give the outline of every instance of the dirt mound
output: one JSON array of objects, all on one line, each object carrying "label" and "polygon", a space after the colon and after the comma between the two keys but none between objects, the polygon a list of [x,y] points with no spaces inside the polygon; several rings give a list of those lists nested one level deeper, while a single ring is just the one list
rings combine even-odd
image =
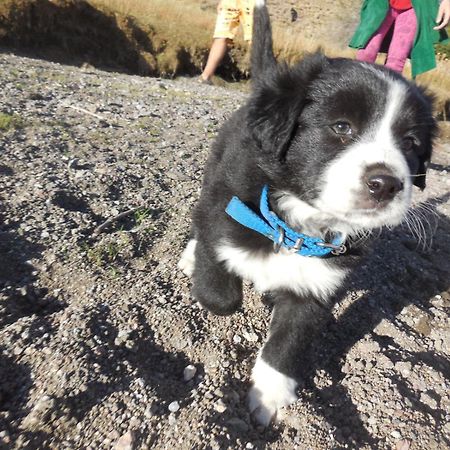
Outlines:
[{"label": "dirt mound", "polygon": [[[21,0],[4,3],[0,8],[0,45],[27,52],[44,59],[76,65],[88,64],[93,66],[113,69],[141,75],[164,75],[165,67],[158,58],[166,49],[166,44],[150,26],[143,27],[133,17],[120,15],[96,8],[84,0]],[[193,61],[191,55],[179,48],[173,57],[177,61],[175,72],[188,74],[196,72],[201,65],[201,60]]]}]

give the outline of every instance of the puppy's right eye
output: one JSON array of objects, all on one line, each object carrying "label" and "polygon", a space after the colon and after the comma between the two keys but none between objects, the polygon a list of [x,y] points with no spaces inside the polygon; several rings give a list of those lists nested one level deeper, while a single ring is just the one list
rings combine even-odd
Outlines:
[{"label": "puppy's right eye", "polygon": [[353,131],[350,124],[346,122],[342,121],[339,121],[332,125],[331,124],[331,129],[337,134],[343,136],[351,136],[353,132]]}]

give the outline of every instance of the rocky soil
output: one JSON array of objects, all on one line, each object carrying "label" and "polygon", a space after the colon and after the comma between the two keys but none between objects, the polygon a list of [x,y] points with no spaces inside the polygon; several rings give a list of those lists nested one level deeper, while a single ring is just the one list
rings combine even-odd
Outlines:
[{"label": "rocky soil", "polygon": [[252,422],[245,405],[251,365],[265,338],[270,312],[248,286],[243,311],[227,318],[212,317],[192,301],[188,281],[175,267],[187,237],[191,211],[198,197],[207,151],[222,122],[245,100],[246,92],[201,85],[190,79],[160,80],[75,68],[4,54],[0,54],[0,112],[15,119],[0,132],[0,447],[10,449],[347,449],[445,449],[450,447],[450,326],[449,322],[450,186],[449,176],[450,146],[442,140],[437,147],[425,193],[417,193],[415,215],[422,220],[415,225],[422,237],[419,243],[406,226],[380,235],[369,258],[350,281],[331,322],[311,356],[296,404],[286,409],[281,422],[265,430]]}]

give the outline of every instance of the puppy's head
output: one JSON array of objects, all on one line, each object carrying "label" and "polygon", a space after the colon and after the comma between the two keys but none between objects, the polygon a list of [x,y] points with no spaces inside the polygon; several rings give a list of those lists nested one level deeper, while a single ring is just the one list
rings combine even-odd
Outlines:
[{"label": "puppy's head", "polygon": [[254,90],[248,106],[248,124],[258,149],[258,164],[268,177],[272,192],[276,192],[279,207],[293,225],[300,225],[309,220],[317,221],[319,226],[325,228],[327,223],[338,231],[349,233],[400,223],[409,207],[413,184],[424,189],[426,167],[431,155],[432,142],[436,127],[432,114],[431,101],[422,90],[399,75],[382,67],[345,59],[330,59],[318,54],[306,58],[293,68],[277,65],[271,57],[265,56],[266,61],[253,57],[259,64],[259,73],[254,75]]}]

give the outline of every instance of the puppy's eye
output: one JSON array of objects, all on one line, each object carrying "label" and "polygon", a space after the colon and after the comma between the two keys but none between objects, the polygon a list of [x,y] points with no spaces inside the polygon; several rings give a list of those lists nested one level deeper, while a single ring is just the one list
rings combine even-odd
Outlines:
[{"label": "puppy's eye", "polygon": [[346,122],[342,121],[339,121],[332,125],[331,128],[336,134],[343,136],[351,136],[353,132],[353,131],[350,124]]},{"label": "puppy's eye", "polygon": [[402,146],[402,150],[406,152],[412,151],[417,144],[418,146],[418,142],[413,137],[409,136],[403,138],[401,146]]}]

